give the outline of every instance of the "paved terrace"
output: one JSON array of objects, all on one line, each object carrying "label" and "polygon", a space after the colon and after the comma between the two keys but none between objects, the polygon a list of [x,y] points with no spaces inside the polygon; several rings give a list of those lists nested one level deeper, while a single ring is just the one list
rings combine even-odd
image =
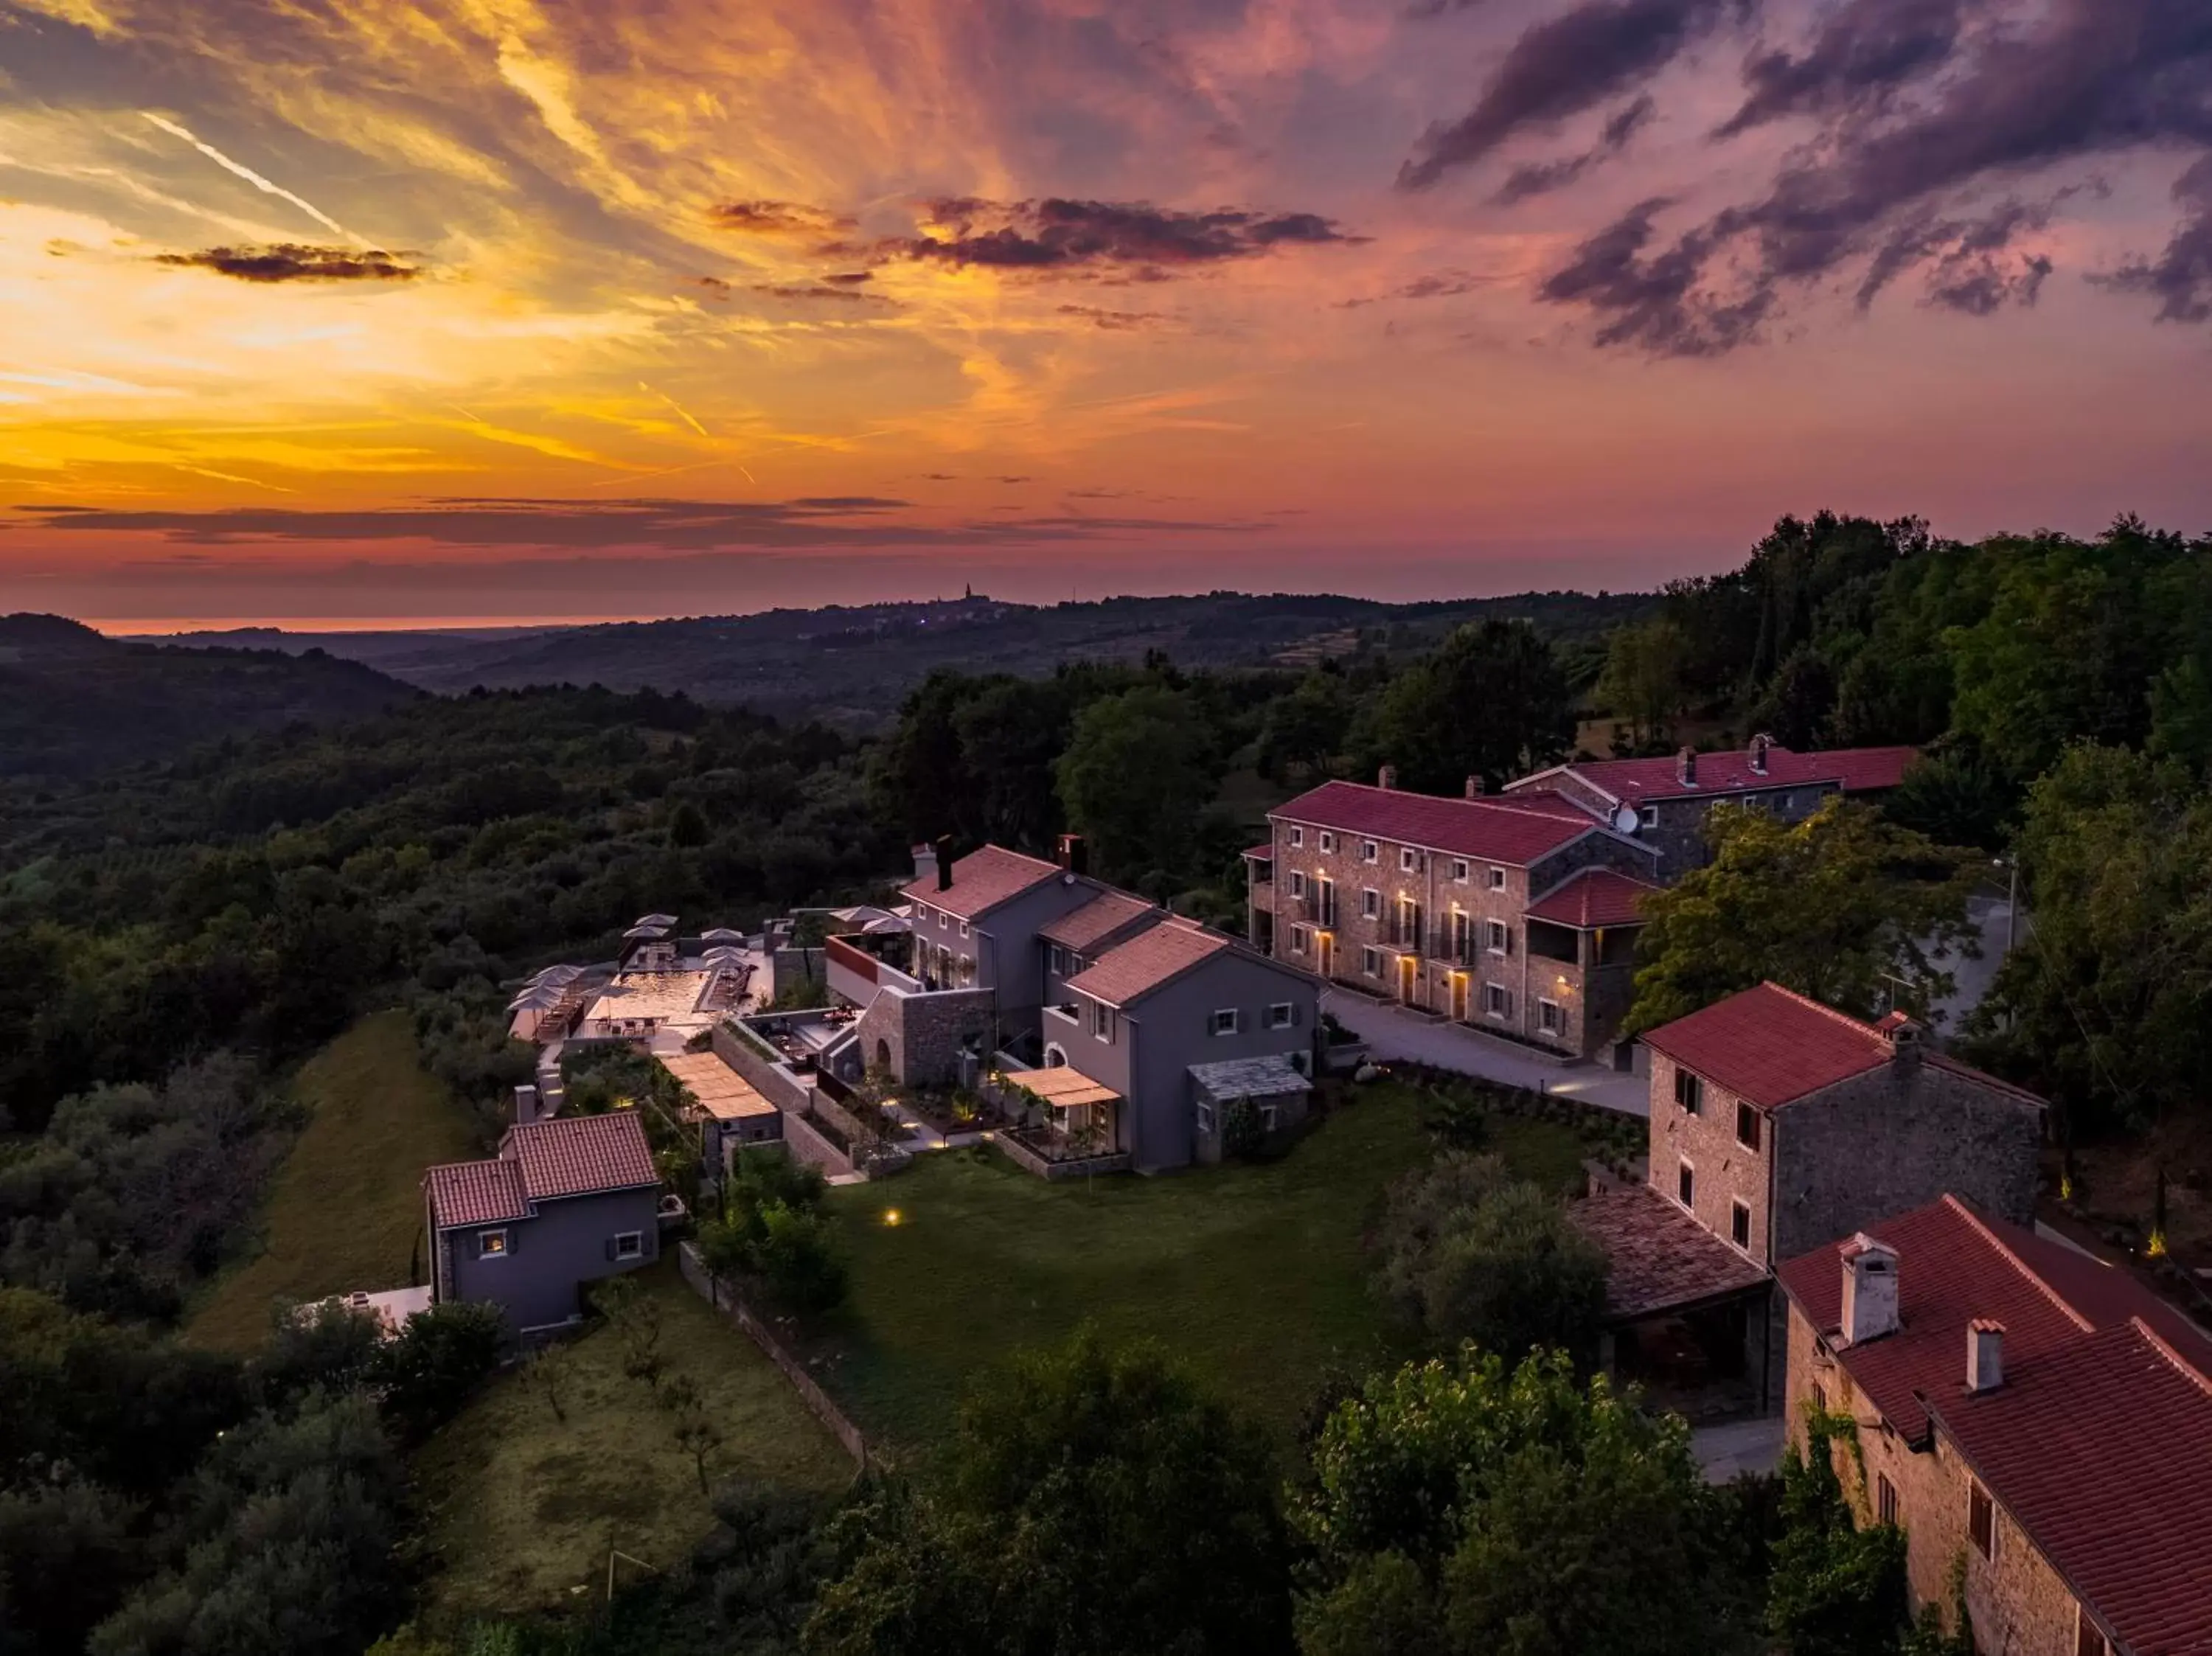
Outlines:
[{"label": "paved terrace", "polygon": [[1473,1029],[1414,1014],[1395,1005],[1333,987],[1322,990],[1319,1007],[1368,1042],[1371,1053],[1382,1063],[1398,1059],[1425,1064],[1511,1086],[1571,1096],[1595,1106],[1638,1118],[1649,1118],[1648,1082],[1644,1076],[1620,1072],[1593,1063],[1563,1063]]}]

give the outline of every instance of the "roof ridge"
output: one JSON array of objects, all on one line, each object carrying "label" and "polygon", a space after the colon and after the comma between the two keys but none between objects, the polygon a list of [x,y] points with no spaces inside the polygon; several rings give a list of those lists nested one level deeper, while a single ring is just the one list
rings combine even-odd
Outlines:
[{"label": "roof ridge", "polygon": [[1889,1044],[1875,1027],[1856,1016],[1773,980],[1763,979],[1761,986],[1772,989],[1808,1008],[1813,1010],[1866,1037],[1872,1041],[1885,1047]]},{"label": "roof ridge", "polygon": [[2095,1326],[2086,1316],[2021,1258],[2017,1252],[1992,1229],[1981,1216],[1954,1193],[1947,1192],[1941,1200],[1975,1230],[1996,1253],[2082,1332],[2095,1332]]},{"label": "roof ridge", "polygon": [[2212,1377],[2181,1355],[2179,1350],[2151,1327],[2144,1318],[2138,1314],[2130,1317],[2129,1325],[2161,1356],[2209,1398],[2212,1398]]}]

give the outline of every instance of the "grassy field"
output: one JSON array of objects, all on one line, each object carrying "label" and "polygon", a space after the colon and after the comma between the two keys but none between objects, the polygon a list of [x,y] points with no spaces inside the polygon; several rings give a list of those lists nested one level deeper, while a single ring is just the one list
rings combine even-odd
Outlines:
[{"label": "grassy field", "polygon": [[270,1302],[280,1297],[304,1301],[341,1291],[404,1285],[422,1218],[421,1176],[425,1165],[473,1155],[472,1126],[443,1084],[421,1069],[407,1016],[394,1010],[363,1019],[304,1065],[295,1081],[296,1095],[312,1113],[275,1181],[259,1231],[262,1251],[223,1273],[191,1317],[185,1337],[193,1343],[244,1352],[258,1345],[268,1330]]},{"label": "grassy field", "polygon": [[[440,1571],[430,1589],[433,1620],[441,1623],[491,1613],[519,1613],[568,1602],[577,1586],[603,1581],[610,1546],[659,1569],[676,1562],[708,1531],[712,1519],[690,1456],[676,1443],[672,1422],[645,1384],[623,1374],[621,1345],[613,1331],[601,1325],[564,1349],[559,1396],[565,1422],[556,1417],[545,1391],[527,1374],[508,1371],[416,1457],[416,1470]],[[741,1476],[827,1494],[850,1481],[853,1464],[764,1356],[683,1283],[669,1258],[639,1277],[662,1313],[660,1349],[669,1377],[688,1376],[725,1438],[708,1460],[711,1483]]]},{"label": "grassy field", "polygon": [[[1390,1335],[1368,1292],[1361,1244],[1388,1183],[1431,1154],[1412,1091],[1386,1083],[1364,1090],[1277,1163],[1201,1170],[1175,1177],[1047,1184],[984,1150],[932,1156],[895,1180],[833,1192],[854,1265],[852,1301],[823,1332],[831,1360],[824,1381],[866,1430],[911,1453],[943,1441],[960,1394],[973,1374],[1020,1348],[1058,1339],[1087,1319],[1111,1338],[1155,1336],[1223,1391],[1279,1431],[1291,1429],[1322,1377],[1337,1366],[1364,1369],[1391,1352]],[[1495,1147],[1528,1178],[1562,1184],[1584,1153],[1572,1130],[1549,1122],[1500,1121]]]}]

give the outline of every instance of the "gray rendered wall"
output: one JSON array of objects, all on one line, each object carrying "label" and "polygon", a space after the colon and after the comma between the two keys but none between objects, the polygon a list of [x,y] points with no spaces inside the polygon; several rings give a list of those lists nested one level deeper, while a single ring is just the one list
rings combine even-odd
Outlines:
[{"label": "gray rendered wall", "polygon": [[[499,1226],[470,1227],[441,1234],[451,1244],[453,1296],[466,1301],[491,1301],[501,1304],[513,1327],[521,1330],[561,1322],[580,1311],[578,1284],[648,1264],[658,1255],[658,1188],[544,1201],[534,1216]],[[607,1256],[612,1237],[627,1230],[640,1232],[643,1252],[640,1259],[617,1264]],[[508,1253],[489,1259],[478,1257],[477,1237],[482,1230],[503,1228],[508,1232]]]}]

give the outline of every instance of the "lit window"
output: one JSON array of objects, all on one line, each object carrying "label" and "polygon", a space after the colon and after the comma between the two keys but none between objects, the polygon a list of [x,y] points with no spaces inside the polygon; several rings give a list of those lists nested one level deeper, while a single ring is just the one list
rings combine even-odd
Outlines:
[{"label": "lit window", "polygon": [[1289,828],[1289,844],[1293,848],[1303,848],[1304,841],[1303,827],[1293,826]]},{"label": "lit window", "polygon": [[1540,1000],[1539,1026],[1540,1032],[1552,1034],[1564,1034],[1564,1018],[1562,1010],[1558,1003],[1549,1000]]},{"label": "lit window", "polygon": [[1887,1474],[1876,1474],[1876,1513],[1878,1523],[1894,1526],[1898,1522],[1898,1498],[1895,1486]]},{"label": "lit window", "polygon": [[1214,1036],[1233,1035],[1238,1032],[1239,1015],[1236,1008],[1215,1010],[1211,1016],[1211,1032]]},{"label": "lit window", "polygon": [[1503,890],[1507,885],[1507,872],[1504,868],[1492,866],[1488,871],[1488,882],[1490,889]]},{"label": "lit window", "polygon": [[1993,1560],[1996,1548],[1996,1529],[1993,1502],[1988,1492],[1978,1482],[1970,1482],[1968,1526],[1970,1540],[1975,1550],[1986,1560]]},{"label": "lit window", "polygon": [[1285,1028],[1291,1027],[1295,1022],[1295,1009],[1291,1003],[1270,1004],[1267,1011],[1268,1028]]},{"label": "lit window", "polygon": [[1467,859],[1455,859],[1451,864],[1453,880],[1456,883],[1463,884],[1468,882],[1470,876],[1470,866]]},{"label": "lit window", "polygon": [[642,1257],[642,1237],[641,1232],[617,1233],[613,1239],[613,1256],[617,1260],[635,1259]]},{"label": "lit window", "polygon": [[1731,1238],[1737,1247],[1748,1252],[1751,1245],[1751,1212],[1747,1205],[1741,1201],[1732,1201],[1731,1205]]},{"label": "lit window", "polygon": [[1675,1103],[1687,1113],[1699,1113],[1702,1104],[1702,1081],[1695,1075],[1677,1066],[1674,1071],[1674,1089]]},{"label": "lit window", "polygon": [[1686,1208],[1694,1208],[1694,1170],[1687,1162],[1681,1162],[1678,1168],[1678,1194],[1680,1203]]},{"label": "lit window", "polygon": [[477,1234],[479,1258],[489,1258],[505,1256],[508,1252],[508,1232],[504,1229],[483,1231]]},{"label": "lit window", "polygon": [[1736,1135],[1739,1143],[1747,1149],[1756,1151],[1760,1148],[1761,1136],[1760,1116],[1751,1105],[1739,1101],[1736,1122]]},{"label": "lit window", "polygon": [[1364,947],[1362,952],[1362,969],[1364,975],[1372,978],[1380,976],[1382,973],[1382,959],[1381,950],[1372,947]]}]

